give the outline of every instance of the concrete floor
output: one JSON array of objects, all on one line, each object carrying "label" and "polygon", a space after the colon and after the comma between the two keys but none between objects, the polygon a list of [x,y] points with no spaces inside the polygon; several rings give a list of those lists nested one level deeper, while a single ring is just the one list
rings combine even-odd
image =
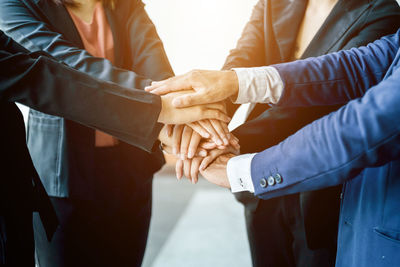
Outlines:
[{"label": "concrete floor", "polygon": [[244,267],[251,266],[250,252],[245,230],[245,225],[242,205],[237,202],[228,190],[214,186],[202,179],[197,185],[193,185],[186,180],[177,181],[172,168],[166,165],[155,177],[153,187],[153,214],[143,267],[178,267],[182,266],[199,267],[207,266],[230,267]]}]

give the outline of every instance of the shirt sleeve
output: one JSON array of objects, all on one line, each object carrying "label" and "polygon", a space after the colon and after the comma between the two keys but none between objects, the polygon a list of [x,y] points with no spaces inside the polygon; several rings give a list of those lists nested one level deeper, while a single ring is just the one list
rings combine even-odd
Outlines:
[{"label": "shirt sleeve", "polygon": [[227,173],[232,193],[244,191],[248,191],[252,193],[254,192],[254,187],[251,176],[251,164],[252,160],[256,153],[251,154],[246,154],[234,157],[229,160],[227,164]]},{"label": "shirt sleeve", "polygon": [[252,103],[265,103],[276,104],[279,100],[284,88],[283,82],[278,71],[275,68],[267,66],[268,67],[242,68],[233,68],[237,75],[239,83],[239,90],[237,99],[233,102],[237,104]]}]

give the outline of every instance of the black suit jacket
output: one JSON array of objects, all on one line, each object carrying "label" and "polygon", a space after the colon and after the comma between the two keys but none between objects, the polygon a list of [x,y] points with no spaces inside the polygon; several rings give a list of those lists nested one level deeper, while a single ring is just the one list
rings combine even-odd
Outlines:
[{"label": "black suit jacket", "polygon": [[[161,106],[159,97],[140,90],[124,88],[114,84],[98,80],[59,63],[44,53],[30,53],[0,31],[0,172],[0,219],[4,216],[17,213],[21,214],[35,210],[39,211],[49,237],[57,226],[57,219],[44,189],[34,167],[26,145],[25,128],[22,115],[14,102],[18,102],[47,113],[68,118],[86,126],[98,128],[131,144],[150,151],[156,142],[161,126],[157,121]],[[3,222],[0,220],[0,264],[4,263],[4,252],[13,254],[20,257],[25,264],[34,262],[30,259],[22,259],[30,255],[18,255],[19,252],[11,252],[4,249],[11,240],[7,240],[7,236],[3,230]],[[144,143],[136,134],[140,126],[141,131],[145,130],[148,134],[148,139]],[[29,243],[30,234],[28,230],[20,229],[22,235],[26,235],[26,242]],[[136,112],[138,108],[142,110],[141,114]],[[13,244],[23,248],[23,244]],[[96,110],[95,116],[90,111]],[[71,102],[71,97],[76,100]]]},{"label": "black suit jacket", "polygon": [[[245,28],[236,48],[231,51],[223,68],[263,66],[290,61],[293,57],[297,34],[306,9],[307,0],[260,0],[255,7],[251,19]],[[336,5],[301,57],[306,58],[364,45],[387,34],[393,33],[400,27],[400,8],[395,0],[339,0]],[[330,106],[303,108],[288,108],[276,107],[270,108],[266,105],[257,105],[255,109],[250,116],[251,120],[234,131],[235,135],[240,139],[242,153],[259,152],[278,143],[307,124],[339,108],[341,106]],[[312,192],[301,193],[300,198],[308,245],[312,248],[328,246],[336,237],[340,201],[339,197],[341,189],[336,187]],[[254,196],[244,195],[245,200]],[[253,209],[257,206],[253,205]]]},{"label": "black suit jacket", "polygon": [[[144,10],[144,4],[140,0],[120,1],[115,5],[115,9],[109,6],[105,6],[105,11],[114,39],[114,64],[106,59],[94,57],[85,50],[79,34],[69,14],[64,5],[58,5],[48,0],[0,0],[0,28],[30,51],[45,51],[66,64],[99,79],[114,82],[124,87],[141,89],[152,80],[160,80],[170,77],[173,73],[160,40],[154,26]],[[98,182],[94,174],[94,156],[95,150],[94,131],[70,120],[65,120],[48,116],[31,110],[28,125],[28,146],[35,165],[49,195],[57,197],[70,197],[82,199],[94,199],[94,187]],[[157,150],[153,153],[148,153],[140,149],[130,148],[129,156],[115,155],[115,161],[129,166],[130,170],[144,182],[152,177],[154,172],[160,169],[164,161],[161,151]],[[138,131],[153,126],[144,121],[137,131],[137,138],[141,138],[143,143],[147,141],[152,142],[145,131]],[[137,105],[135,116],[132,116],[132,122],[135,126],[136,115],[146,114],[146,110]],[[97,110],[87,110],[92,116],[96,116]],[[71,98],[70,102],[76,101],[75,97]],[[42,155],[46,150],[46,157]]]}]

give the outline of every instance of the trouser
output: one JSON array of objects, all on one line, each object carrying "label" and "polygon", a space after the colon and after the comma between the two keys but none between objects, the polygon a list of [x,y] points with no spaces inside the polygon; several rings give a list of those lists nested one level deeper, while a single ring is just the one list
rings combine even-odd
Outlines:
[{"label": "trouser", "polygon": [[95,200],[84,200],[68,198],[50,198],[53,204],[60,222],[59,226],[51,242],[47,241],[42,224],[37,216],[34,217],[35,242],[39,267],[54,267],[83,266],[87,267],[96,266],[120,266],[140,266],[144,255],[151,215],[151,203],[152,179],[148,175],[144,177],[131,172],[129,164],[118,164],[115,149],[111,148],[102,148],[96,150],[96,189]]},{"label": "trouser", "polygon": [[291,267],[295,266],[300,267],[324,267],[335,266],[336,247],[322,248],[312,250],[307,245],[303,220],[301,212],[298,194],[275,198],[268,200],[260,200],[256,208],[252,208],[248,205],[245,209],[246,223],[253,264],[254,267]]},{"label": "trouser", "polygon": [[25,210],[17,209],[0,216],[0,266],[9,267],[16,267],[18,266],[35,267],[34,258],[34,247],[32,223],[32,209]]}]

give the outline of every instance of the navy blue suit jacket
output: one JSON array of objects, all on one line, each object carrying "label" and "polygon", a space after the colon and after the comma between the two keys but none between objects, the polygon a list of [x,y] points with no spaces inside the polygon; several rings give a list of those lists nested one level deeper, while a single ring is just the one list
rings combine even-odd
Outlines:
[{"label": "navy blue suit jacket", "polygon": [[[287,194],[333,186],[345,182],[339,224],[337,266],[397,266],[400,262],[400,50],[400,30],[394,35],[385,37],[367,46],[291,63],[275,65],[283,80],[285,88],[278,105],[285,106],[304,106],[348,103],[344,107],[308,125],[279,144],[256,155],[252,162],[252,176],[257,196],[266,199]],[[279,173],[283,179],[281,183],[270,186],[265,186],[264,180]]]}]

